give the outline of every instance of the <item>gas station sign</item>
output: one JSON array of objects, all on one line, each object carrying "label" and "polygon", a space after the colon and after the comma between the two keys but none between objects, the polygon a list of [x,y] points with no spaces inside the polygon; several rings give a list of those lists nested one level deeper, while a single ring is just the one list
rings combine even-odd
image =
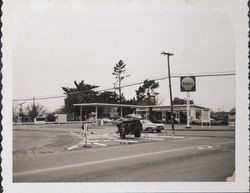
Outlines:
[{"label": "gas station sign", "polygon": [[183,77],[180,77],[180,82],[181,92],[192,92],[196,91],[196,81],[195,76],[187,76]]}]

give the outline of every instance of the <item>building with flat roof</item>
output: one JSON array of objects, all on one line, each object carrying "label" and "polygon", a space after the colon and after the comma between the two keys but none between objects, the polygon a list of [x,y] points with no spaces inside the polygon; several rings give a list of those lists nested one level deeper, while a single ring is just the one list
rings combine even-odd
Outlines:
[{"label": "building with flat roof", "polygon": [[[142,115],[142,116],[155,122],[162,122],[166,123],[170,122],[171,114],[171,108],[170,106],[162,105],[155,105],[153,106],[148,106],[138,107],[136,110],[136,112]],[[182,104],[184,105],[173,105],[173,111],[175,123],[186,123],[187,121],[187,108],[186,104]],[[209,108],[204,107],[192,104],[190,106],[190,121],[201,119],[202,111],[210,111]]]},{"label": "building with flat roof", "polygon": [[[146,106],[140,105],[119,104],[101,103],[82,103],[80,104],[73,104],[73,106],[80,107],[80,121],[84,120],[83,119],[83,111],[85,107],[95,107],[95,113],[94,111],[96,122],[97,124],[97,119],[99,118],[98,113],[98,109],[101,108],[108,114],[107,112],[111,112],[114,113],[114,109],[116,111],[120,110],[116,113],[118,113],[120,117],[127,115],[123,113],[126,108],[132,109],[133,112],[141,115],[146,119],[148,119],[154,122],[163,122],[167,123],[170,122],[170,118],[171,112],[170,106],[164,105],[144,105]],[[187,114],[187,108],[185,104],[181,105],[173,105],[174,114],[175,122],[178,123],[186,123],[187,119],[186,120]],[[204,107],[193,104],[191,104],[190,107],[190,120],[196,120],[201,118],[202,112],[203,111],[210,111],[209,108]]]}]

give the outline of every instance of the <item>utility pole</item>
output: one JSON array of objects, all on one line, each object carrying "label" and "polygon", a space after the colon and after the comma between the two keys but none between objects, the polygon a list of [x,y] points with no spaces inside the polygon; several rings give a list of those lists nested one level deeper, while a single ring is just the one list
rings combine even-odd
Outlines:
[{"label": "utility pole", "polygon": [[20,106],[18,118],[18,121],[19,123],[22,122],[23,112],[22,105],[27,102],[23,102],[19,104]]},{"label": "utility pole", "polygon": [[169,85],[170,97],[171,113],[171,123],[172,127],[173,135],[175,134],[174,127],[174,122],[173,107],[172,94],[171,81],[170,64],[169,57],[174,55],[173,53],[169,53],[168,51],[168,53],[164,51],[161,53],[161,54],[165,56],[167,55],[168,72]]},{"label": "utility pole", "polygon": [[22,105],[27,102],[23,102],[18,105],[20,105],[19,114],[20,115],[22,115],[23,112]]},{"label": "utility pole", "polygon": [[35,97],[33,97],[33,108],[35,105]]}]

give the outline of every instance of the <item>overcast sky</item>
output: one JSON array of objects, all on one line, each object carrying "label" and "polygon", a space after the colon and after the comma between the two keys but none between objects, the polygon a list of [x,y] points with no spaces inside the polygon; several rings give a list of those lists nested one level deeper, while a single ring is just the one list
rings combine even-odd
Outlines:
[{"label": "overcast sky", "polygon": [[[231,11],[234,7],[233,1],[202,1],[185,0],[163,1],[158,0],[150,1],[130,1],[110,0],[104,1],[64,0],[38,0],[34,1],[24,0],[20,1],[16,0],[13,4],[12,22],[13,50],[13,99],[62,95],[62,86],[73,87],[73,81],[75,80],[98,85],[102,88],[108,88],[113,86],[114,78],[112,74],[113,67],[119,60],[123,60],[127,65],[127,74],[131,75],[122,84],[131,83],[164,76],[167,72],[166,58],[159,54],[164,51],[175,53],[171,58],[171,74],[190,74],[235,71],[235,31]],[[191,92],[191,97],[196,104],[217,110],[229,110],[235,106],[235,76],[226,77],[209,77],[197,78],[196,92]],[[168,79],[159,82],[159,97],[163,104],[169,104],[169,98]],[[63,105],[63,98],[50,100],[36,101],[46,106],[51,111]],[[173,96],[185,98],[186,93],[180,93],[180,79],[172,79]],[[122,89],[127,99],[134,97],[137,86]]]}]

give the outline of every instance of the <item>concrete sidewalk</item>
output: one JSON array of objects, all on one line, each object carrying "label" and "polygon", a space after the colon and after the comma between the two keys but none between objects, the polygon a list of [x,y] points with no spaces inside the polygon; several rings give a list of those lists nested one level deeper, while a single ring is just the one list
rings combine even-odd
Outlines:
[{"label": "concrete sidewalk", "polygon": [[[221,125],[217,126],[219,125],[207,126],[202,127],[199,125],[194,125],[190,126],[193,128],[185,128],[186,125],[175,125],[174,132],[176,133],[173,135],[178,136],[182,136],[201,137],[218,137],[235,138],[235,128],[233,127],[225,126]],[[171,125],[167,124],[169,125],[166,125],[165,130],[169,134],[173,134],[173,131]]]},{"label": "concrete sidewalk", "polygon": [[[203,126],[203,127],[200,125],[191,125],[191,128],[186,128],[186,125],[184,124],[175,124],[174,127],[175,130],[178,131],[235,131],[235,127],[230,127],[226,125],[219,125]],[[171,124],[165,124],[165,129],[172,130],[172,128]]]}]

